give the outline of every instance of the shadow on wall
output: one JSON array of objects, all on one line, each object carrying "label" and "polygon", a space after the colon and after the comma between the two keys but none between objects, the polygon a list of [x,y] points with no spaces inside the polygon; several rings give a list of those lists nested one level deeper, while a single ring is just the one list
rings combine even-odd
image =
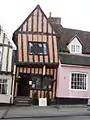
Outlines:
[{"label": "shadow on wall", "polygon": [[88,100],[89,99],[85,99],[75,98],[56,98],[56,104],[69,105],[82,104],[87,104]]}]

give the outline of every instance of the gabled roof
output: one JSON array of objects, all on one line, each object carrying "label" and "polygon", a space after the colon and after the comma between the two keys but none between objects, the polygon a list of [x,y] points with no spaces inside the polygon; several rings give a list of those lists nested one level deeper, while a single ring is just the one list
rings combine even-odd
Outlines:
[{"label": "gabled roof", "polygon": [[88,56],[74,55],[67,53],[59,53],[59,56],[61,64],[73,65],[86,66],[90,66],[90,57]]},{"label": "gabled roof", "polygon": [[[74,36],[77,35],[80,39],[81,43],[83,44],[82,47],[83,50],[81,51],[84,53],[90,53],[90,32],[79,30],[67,28],[62,27],[62,25],[60,24],[55,23],[55,20],[54,19],[51,18],[53,17],[49,18],[49,20],[51,23],[55,31],[57,36],[61,36],[60,37],[58,40],[58,44],[59,44],[58,48],[60,52],[68,52],[67,45]],[[54,22],[52,21],[54,20]]]},{"label": "gabled roof", "polygon": [[[5,32],[1,26],[0,27],[0,37],[3,35],[3,37],[4,43],[0,42],[0,44],[3,44],[8,45],[13,48],[12,41],[10,40]],[[2,38],[0,38],[0,39],[1,39]]]},{"label": "gabled roof", "polygon": [[[51,23],[41,8],[39,4],[32,10],[32,11],[24,21],[15,31],[14,33],[18,31],[29,18],[29,17],[33,15],[33,14],[36,9],[40,9],[40,10],[43,14],[51,26],[51,24]],[[50,27],[54,28],[53,27],[53,26]]]},{"label": "gabled roof", "polygon": [[80,43],[82,46],[83,44],[81,40],[76,33],[71,39],[69,42],[68,44],[67,42],[67,45],[73,41],[75,37],[76,39],[77,37],[77,39]]}]

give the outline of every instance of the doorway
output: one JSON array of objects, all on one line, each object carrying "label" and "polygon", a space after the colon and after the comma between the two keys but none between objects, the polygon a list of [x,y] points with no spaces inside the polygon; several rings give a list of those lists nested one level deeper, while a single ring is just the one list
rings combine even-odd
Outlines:
[{"label": "doorway", "polygon": [[18,86],[18,96],[29,96],[29,90],[30,92],[29,85],[29,78],[28,74],[20,74],[20,76]]}]

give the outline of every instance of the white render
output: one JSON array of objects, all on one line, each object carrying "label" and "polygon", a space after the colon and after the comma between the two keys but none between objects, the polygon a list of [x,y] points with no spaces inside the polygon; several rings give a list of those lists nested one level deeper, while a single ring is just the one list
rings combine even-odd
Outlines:
[{"label": "white render", "polygon": [[12,48],[10,48],[9,51],[8,61],[11,61],[11,62],[8,62],[8,70],[10,73],[12,66],[12,53],[12,51],[13,53]]},{"label": "white render", "polygon": [[[72,39],[68,46],[67,47],[70,52],[71,53],[82,54],[82,45],[79,41],[77,36],[76,36],[73,38]],[[71,47],[72,45],[76,45],[80,46],[80,52],[75,52],[77,51],[73,52],[71,51]]]},{"label": "white render", "polygon": [[4,94],[0,92],[0,103],[10,103],[10,100],[12,104],[13,102],[13,97],[14,83],[12,79],[12,72],[11,74],[12,70],[12,58],[13,48],[11,43],[4,31],[1,29],[0,30],[0,48],[2,48],[2,53],[0,57],[1,57],[1,61],[0,76],[0,80],[6,79],[7,81],[7,95],[6,93]]}]

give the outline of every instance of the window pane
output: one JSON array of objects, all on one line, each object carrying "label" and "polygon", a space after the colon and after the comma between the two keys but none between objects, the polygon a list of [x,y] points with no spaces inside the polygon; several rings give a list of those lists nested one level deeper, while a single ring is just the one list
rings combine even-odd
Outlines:
[{"label": "window pane", "polygon": [[0,83],[3,83],[2,79],[0,79]]},{"label": "window pane", "polygon": [[37,75],[35,76],[32,75],[31,79],[32,81],[32,88],[40,88],[41,86],[41,77]]},{"label": "window pane", "polygon": [[7,94],[7,84],[2,84],[2,94]]},{"label": "window pane", "polygon": [[47,46],[45,42],[43,45],[43,54],[46,55],[47,53]]},{"label": "window pane", "polygon": [[38,54],[38,45],[39,44],[35,43],[33,45],[33,52],[34,54]]},{"label": "window pane", "polygon": [[38,45],[38,53],[41,54],[42,54],[42,44],[40,42]]},{"label": "window pane", "polygon": [[43,86],[42,86],[44,89],[49,88],[47,89],[51,89],[52,81],[51,77],[46,76],[46,77],[43,78]]},{"label": "window pane", "polygon": [[7,79],[3,79],[3,83],[7,83]]},{"label": "window pane", "polygon": [[78,45],[76,45],[76,52],[80,52],[80,46]]},{"label": "window pane", "polygon": [[75,52],[75,45],[71,45],[71,51],[74,52]]},{"label": "window pane", "polygon": [[31,43],[29,43],[29,53],[32,54],[33,52],[33,44]]},{"label": "window pane", "polygon": [[40,77],[37,77],[36,84],[36,88],[40,88],[40,87],[41,83],[40,85],[41,81]]}]

